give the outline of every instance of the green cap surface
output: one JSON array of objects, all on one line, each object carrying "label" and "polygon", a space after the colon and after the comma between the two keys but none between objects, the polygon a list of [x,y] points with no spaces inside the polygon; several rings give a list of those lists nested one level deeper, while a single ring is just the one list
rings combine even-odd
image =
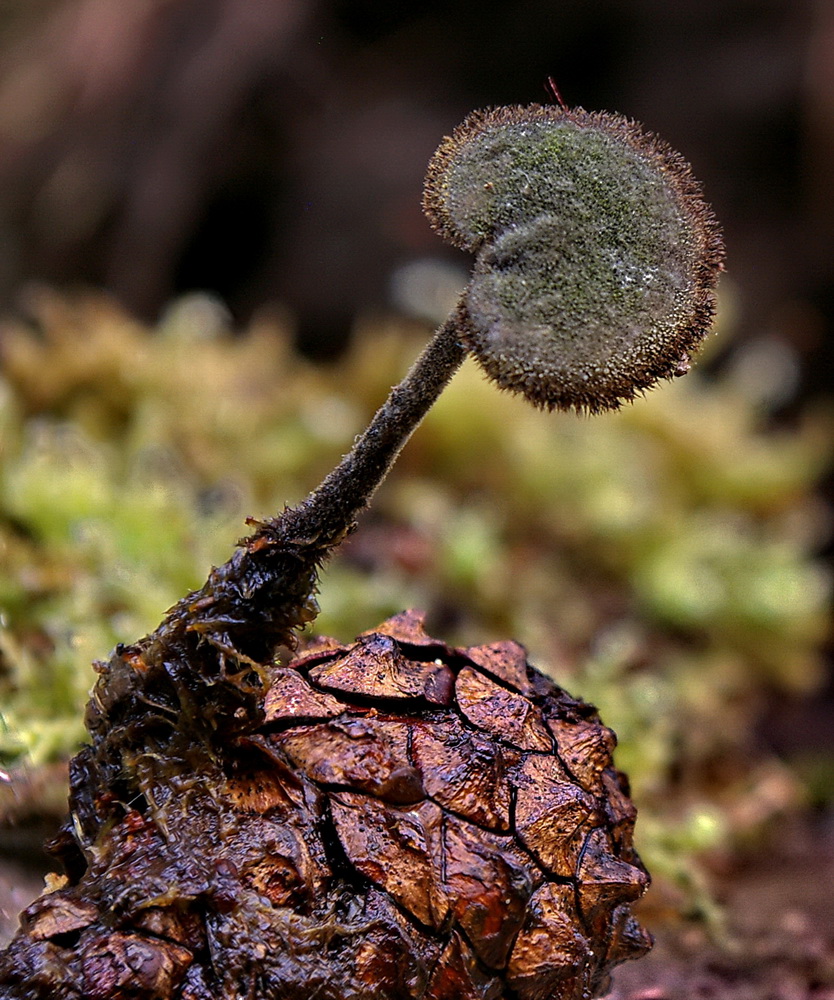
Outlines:
[{"label": "green cap surface", "polygon": [[461,324],[468,345],[487,373],[502,387],[522,393],[538,406],[594,411],[614,408],[663,377],[687,370],[689,354],[708,330],[713,311],[713,290],[724,258],[718,228],[685,161],[661,141],[619,116],[535,105],[476,112],[443,141],[428,167],[424,206],[431,223],[447,241],[476,254],[474,273],[461,305]]}]

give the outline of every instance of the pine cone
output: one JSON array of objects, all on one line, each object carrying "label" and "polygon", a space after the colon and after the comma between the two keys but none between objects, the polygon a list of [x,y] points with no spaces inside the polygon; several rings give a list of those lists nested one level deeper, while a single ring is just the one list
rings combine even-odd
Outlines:
[{"label": "pine cone", "polygon": [[0,997],[107,1000],[230,1000],[241,997],[305,1000],[571,1000],[593,996],[605,987],[611,966],[646,952],[651,942],[629,911],[649,880],[631,844],[635,813],[624,778],[610,763],[615,739],[591,707],[571,697],[526,663],[524,649],[513,641],[455,650],[425,634],[421,617],[411,611],[389,620],[347,647],[326,639],[310,646],[286,667],[275,667],[255,724],[209,754],[195,741],[154,751],[152,729],[144,729],[131,754],[124,718],[111,705],[108,723],[120,729],[120,771],[109,764],[101,746],[84,749],[73,762],[74,837],[62,841],[69,880],[34,903],[22,916],[22,929],[0,963]]}]

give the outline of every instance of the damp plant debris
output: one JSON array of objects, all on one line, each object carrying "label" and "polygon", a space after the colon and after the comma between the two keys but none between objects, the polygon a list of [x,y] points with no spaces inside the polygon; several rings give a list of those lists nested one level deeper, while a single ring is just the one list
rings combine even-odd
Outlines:
[{"label": "damp plant debris", "polygon": [[682,373],[710,323],[722,252],[718,228],[685,162],[660,141],[618,116],[534,105],[474,113],[441,145],[428,167],[424,207],[433,226],[450,242],[475,254],[474,274],[457,307],[339,465],[302,504],[257,522],[229,560],[170,610],[156,631],[101,661],[85,720],[92,740],[70,764],[70,819],[50,847],[66,873],[49,877],[46,892],[22,913],[20,931],[0,958],[0,997],[10,1000],[292,998],[296,1000],[576,1000],[599,995],[614,964],[645,953],[651,942],[630,911],[649,881],[631,840],[635,817],[625,778],[611,762],[615,738],[590,706],[574,699],[531,666],[516,641],[453,648],[426,633],[420,614],[405,611],[346,644],[323,639],[298,647],[298,632],[315,618],[319,568],[348,534],[410,435],[470,351],[493,381],[544,409],[609,410],[665,377]]}]

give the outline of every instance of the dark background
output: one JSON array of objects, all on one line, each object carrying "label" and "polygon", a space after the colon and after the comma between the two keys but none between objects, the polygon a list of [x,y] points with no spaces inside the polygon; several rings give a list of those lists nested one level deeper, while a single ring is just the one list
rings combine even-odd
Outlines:
[{"label": "dark background", "polygon": [[829,327],[834,304],[834,5],[821,0],[647,0],[395,3],[383,0],[21,0],[3,5],[0,26],[0,298],[11,309],[26,279],[104,287],[144,318],[153,318],[170,297],[193,288],[215,290],[241,322],[266,302],[281,302],[297,317],[300,345],[311,354],[330,356],[345,342],[357,311],[386,304],[392,268],[415,257],[448,255],[419,213],[424,164],[440,139],[476,106],[548,100],[544,80],[553,74],[569,104],[621,112],[660,133],[691,160],[727,232],[729,277],[740,309],[740,335],[773,334],[792,344],[802,360],[805,393],[830,389]]}]

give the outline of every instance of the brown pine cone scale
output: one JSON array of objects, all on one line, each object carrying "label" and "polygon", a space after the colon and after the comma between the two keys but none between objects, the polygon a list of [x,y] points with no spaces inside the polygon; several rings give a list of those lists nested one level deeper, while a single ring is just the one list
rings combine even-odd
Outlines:
[{"label": "brown pine cone scale", "polygon": [[[629,909],[649,881],[631,843],[635,814],[623,776],[611,764],[615,739],[590,706],[574,699],[527,664],[523,648],[512,642],[456,649],[426,635],[420,615],[407,611],[346,646],[326,639],[310,645],[287,666],[274,666],[256,723],[223,746],[206,747],[184,738],[154,740],[152,728],[121,747],[122,768],[95,802],[75,801],[75,859],[68,879],[24,911],[21,930],[0,963],[0,997],[108,1000],[273,1000],[581,1000],[604,990],[611,966],[644,953],[651,944]],[[103,767],[90,747],[73,762],[86,779]],[[133,651],[130,669],[145,669]]]}]

